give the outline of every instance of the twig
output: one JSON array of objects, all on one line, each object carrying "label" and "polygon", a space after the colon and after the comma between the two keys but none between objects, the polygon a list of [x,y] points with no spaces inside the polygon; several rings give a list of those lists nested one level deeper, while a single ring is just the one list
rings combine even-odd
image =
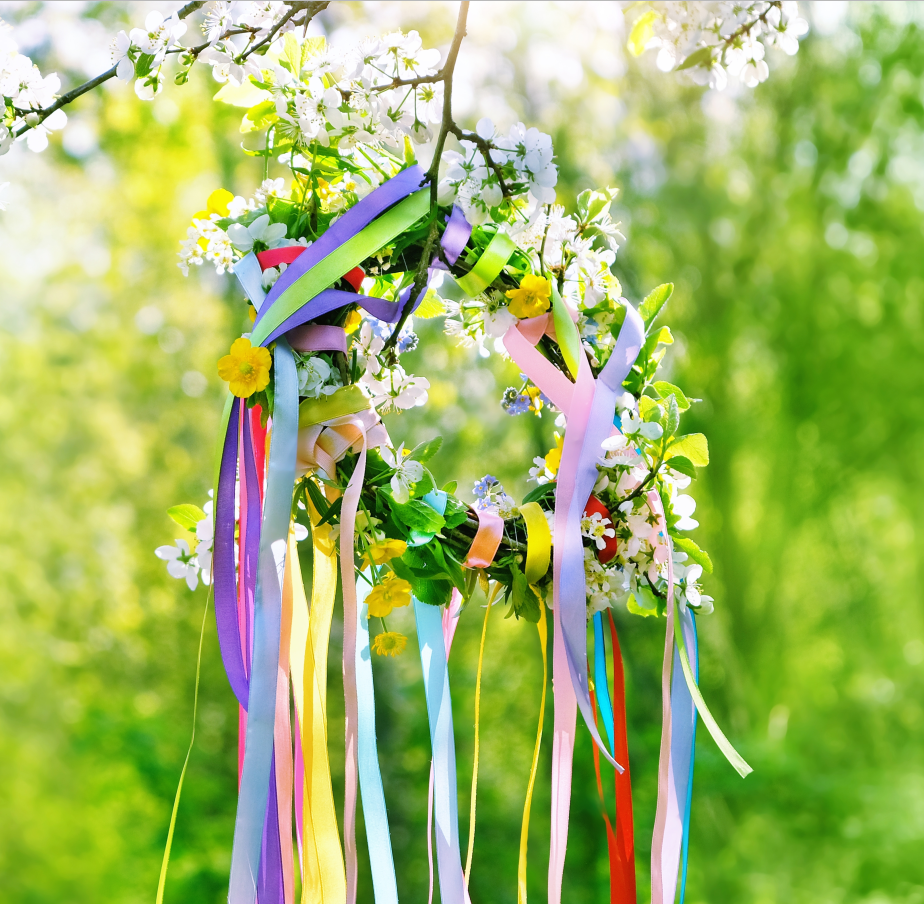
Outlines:
[{"label": "twig", "polygon": [[504,197],[507,198],[513,196],[503,177],[501,165],[494,161],[491,155],[491,151],[497,148],[492,143],[473,132],[466,132],[453,123],[452,132],[459,139],[473,143],[481,153],[485,160],[487,166],[491,168],[497,178]]},{"label": "twig", "polygon": [[[14,132],[14,138],[18,138],[45,120],[52,114],[115,76],[118,68],[117,64],[104,72],[59,97],[56,101],[45,108],[38,110],[16,111],[26,115],[34,114],[39,118],[34,125],[24,124]],[[284,26],[301,12],[305,13],[305,26],[309,23],[314,16],[329,6],[330,0],[287,0],[288,11],[273,27],[264,39],[243,51],[239,58],[241,62],[273,41]],[[178,19],[184,19],[205,5],[205,0],[192,0],[175,12]],[[186,53],[195,58],[211,45],[210,41],[192,48],[179,47],[168,50],[168,54]],[[241,34],[254,33],[255,29],[246,27],[237,27],[225,33],[221,39]]]},{"label": "twig", "polygon": [[[35,113],[38,117],[37,125],[46,119],[53,113],[116,75],[117,69],[117,63],[105,72],[61,96],[45,109],[28,111],[30,114]],[[178,19],[184,19],[204,5],[205,0],[193,0],[179,9],[176,14]],[[13,134],[17,138],[34,126],[24,124]]]},{"label": "twig", "polygon": [[429,181],[431,194],[430,211],[430,226],[426,240],[423,245],[422,252],[411,291],[394,328],[382,350],[395,359],[395,348],[399,335],[411,312],[414,302],[426,288],[429,276],[428,272],[432,255],[439,239],[439,230],[437,222],[439,165],[448,133],[458,128],[452,118],[452,90],[454,70],[462,41],[466,34],[466,27],[469,4],[468,0],[463,0],[460,6],[455,33],[445,62],[433,80],[444,82],[444,102],[441,123],[430,167],[423,182]]}]

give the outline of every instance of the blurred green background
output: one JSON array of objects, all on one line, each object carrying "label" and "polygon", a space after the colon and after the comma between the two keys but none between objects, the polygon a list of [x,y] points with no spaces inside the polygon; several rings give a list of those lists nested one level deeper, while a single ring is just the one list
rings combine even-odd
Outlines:
[{"label": "blurred green background", "polygon": [[[698,737],[688,896],[689,904],[910,904],[924,902],[924,624],[918,550],[924,519],[921,448],[924,437],[924,233],[924,48],[921,4],[800,4],[813,29],[794,59],[771,53],[771,79],[755,90],[703,91],[655,70],[652,58],[626,59],[622,11],[613,3],[474,3],[459,66],[455,108],[467,125],[487,114],[504,126],[520,118],[553,134],[561,168],[560,198],[592,185],[619,185],[619,211],[628,239],[614,267],[632,301],[668,279],[677,285],[667,318],[679,337],[669,356],[673,379],[702,401],[692,417],[712,445],[712,463],[696,486],[700,543],[713,553],[716,614],[701,620],[702,689],[723,726],[756,771],[742,782],[702,730]],[[41,157],[19,146],[0,160],[0,182],[10,180],[10,209],[0,215],[0,368],[8,386],[0,401],[0,880],[7,903],[153,901],[172,798],[189,735],[196,648],[205,595],[169,578],[152,549],[174,537],[165,507],[206,498],[222,388],[214,365],[240,327],[233,283],[200,269],[184,280],[174,257],[190,216],[219,185],[248,196],[260,178],[258,166],[238,151],[238,111],[208,101],[216,84],[203,74],[143,105],[129,87],[113,82],[70,107],[68,128]],[[489,629],[473,901],[514,902],[519,823],[538,708],[541,665],[533,627],[496,618]],[[519,498],[530,459],[550,443],[551,421],[504,416],[496,400],[515,373],[498,359],[452,348],[431,324],[409,367],[434,383],[428,409],[389,421],[392,436],[412,441],[443,433],[438,476],[465,484],[491,471]],[[224,901],[235,807],[236,715],[210,620],[205,642],[199,732],[181,808],[166,901]],[[414,641],[401,659],[376,663],[381,753],[403,900],[426,900],[424,816],[429,749]],[[110,35],[143,19],[147,3],[0,3],[24,51],[70,86],[107,67]],[[640,900],[646,896],[660,719],[659,674],[664,625],[619,614],[627,671]],[[586,733],[578,740],[566,887],[569,904],[607,901],[606,849]],[[334,3],[321,25],[338,43],[401,26],[445,47],[455,18],[455,3]],[[474,673],[481,616],[474,608],[463,621],[452,662],[463,838],[467,832]],[[544,901],[550,745],[547,733],[531,831],[530,896]],[[343,706],[333,690],[331,736],[336,763]],[[330,659],[332,688],[339,682],[338,635]]]}]

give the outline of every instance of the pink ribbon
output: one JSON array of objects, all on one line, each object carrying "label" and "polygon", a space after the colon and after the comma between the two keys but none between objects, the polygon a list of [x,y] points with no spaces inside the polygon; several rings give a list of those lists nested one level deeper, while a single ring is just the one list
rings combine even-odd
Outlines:
[{"label": "pink ribbon", "polygon": [[671,811],[678,812],[676,799],[671,803],[670,759],[671,751],[671,671],[674,643],[674,576],[670,541],[661,500],[657,492],[651,489],[647,494],[649,507],[658,519],[658,527],[668,547],[667,568],[667,590],[665,647],[662,669],[662,730],[659,760],[657,808],[652,841],[651,868],[652,904],[673,904],[676,889],[677,871],[675,862],[672,877],[669,869],[665,874],[664,857],[666,850],[675,847],[679,850],[678,832],[682,834],[682,824],[678,818],[670,819]]},{"label": "pink ribbon", "polygon": [[503,537],[504,522],[502,518],[496,513],[478,508],[476,512],[479,522],[479,526],[463,567],[472,569],[477,568],[487,568],[492,564]]},{"label": "pink ribbon", "polygon": [[570,807],[573,750],[578,706],[596,745],[620,772],[623,768],[616,763],[600,737],[594,721],[586,669],[586,635],[579,630],[585,623],[586,592],[583,568],[583,545],[577,526],[592,489],[600,443],[612,432],[616,393],[637,356],[644,338],[644,326],[636,310],[627,306],[625,322],[609,360],[596,381],[585,354],[580,356],[577,380],[574,384],[535,349],[537,342],[550,329],[550,315],[516,323],[504,336],[505,348],[522,369],[568,418],[556,488],[553,576],[554,599],[553,676],[554,714],[552,784],[552,830],[548,886],[549,904],[560,904]]},{"label": "pink ribbon", "polygon": [[367,439],[371,449],[389,442],[387,431],[374,411],[368,409],[358,413],[331,419],[321,423],[301,428],[298,433],[298,447],[296,465],[296,476],[301,476],[310,471],[320,469],[332,477],[336,464],[350,451],[359,451]]}]

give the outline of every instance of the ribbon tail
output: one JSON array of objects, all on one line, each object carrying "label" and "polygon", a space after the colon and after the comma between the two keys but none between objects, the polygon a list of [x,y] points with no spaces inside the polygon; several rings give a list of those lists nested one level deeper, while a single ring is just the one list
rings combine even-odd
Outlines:
[{"label": "ribbon tail", "polygon": [[235,827],[229,896],[229,904],[255,904],[265,818],[273,769],[273,744],[280,634],[282,582],[291,512],[291,494],[294,481],[297,429],[297,378],[293,356],[286,342],[280,339],[275,348],[275,412],[268,470],[268,482],[261,535],[255,598],[253,670],[251,676],[245,753]]},{"label": "ribbon tail", "polygon": [[442,611],[440,607],[425,604],[415,599],[413,603],[421,658],[433,756],[434,782],[434,799],[437,857],[441,901],[445,904],[469,904],[462,867],[458,825],[458,810],[454,738],[448,667],[442,625]]}]

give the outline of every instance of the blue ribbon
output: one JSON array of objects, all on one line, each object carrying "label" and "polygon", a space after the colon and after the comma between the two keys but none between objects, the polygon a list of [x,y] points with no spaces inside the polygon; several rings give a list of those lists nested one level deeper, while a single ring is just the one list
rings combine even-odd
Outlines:
[{"label": "blue ribbon", "polygon": [[610,744],[610,749],[615,751],[614,730],[614,717],[607,677],[606,651],[603,627],[602,612],[598,612],[593,616],[594,628],[594,680],[596,687],[596,696],[600,713]]},{"label": "blue ribbon", "polygon": [[294,483],[298,422],[298,383],[293,355],[286,340],[279,339],[274,354],[275,394],[273,426],[267,469],[267,479],[255,595],[253,657],[250,685],[245,755],[238,802],[230,879],[229,904],[255,904],[261,857],[261,846],[271,778],[281,615],[282,584],[291,511],[291,490]]},{"label": "blue ribbon", "polygon": [[467,899],[461,862],[458,826],[457,784],[453,724],[447,659],[442,628],[442,608],[422,603],[414,598],[414,609],[422,666],[431,740],[434,783],[434,804],[440,891],[442,904],[463,904]]},{"label": "blue ribbon", "polygon": [[366,580],[358,580],[357,584],[358,622],[355,661],[358,705],[357,738],[358,770],[364,821],[369,852],[375,904],[397,904],[398,898],[395,869],[383,786],[377,749],[374,688],[369,636],[367,599],[372,587]]},{"label": "blue ribbon", "polygon": [[[684,904],[688,862],[689,836],[689,829],[692,798],[697,713],[694,706],[691,729],[688,777],[686,786],[685,807],[683,815],[682,856],[682,863],[680,885],[679,904]],[[698,641],[695,617],[692,612],[687,608],[683,626],[692,669],[697,683],[699,680]],[[680,670],[679,655],[675,650],[675,671]],[[685,623],[689,618],[689,626]]]}]

